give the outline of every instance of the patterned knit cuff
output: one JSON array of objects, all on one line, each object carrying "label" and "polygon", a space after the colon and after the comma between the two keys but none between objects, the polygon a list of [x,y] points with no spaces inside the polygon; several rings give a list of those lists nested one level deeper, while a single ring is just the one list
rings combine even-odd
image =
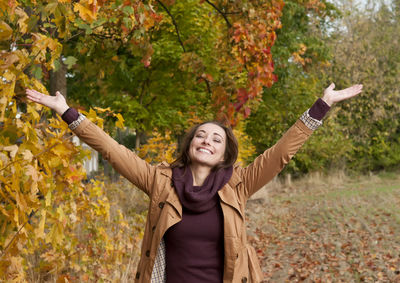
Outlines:
[{"label": "patterned knit cuff", "polygon": [[86,117],[82,114],[79,113],[78,119],[77,119],[68,125],[68,126],[71,130],[75,130],[80,124],[82,121],[86,119]]},{"label": "patterned knit cuff", "polygon": [[309,129],[314,130],[315,130],[322,125],[322,121],[320,120],[314,119],[314,118],[310,116],[309,111],[311,109],[309,109],[303,113],[300,118],[300,119]]},{"label": "patterned knit cuff", "polygon": [[70,107],[63,113],[61,117],[68,125],[72,123],[73,121],[77,120],[79,116],[79,112],[74,108]]},{"label": "patterned knit cuff", "polygon": [[320,98],[312,105],[312,106],[309,110],[309,112],[308,112],[310,116],[311,117],[317,120],[322,120],[327,113],[330,109],[330,106],[324,101]]}]

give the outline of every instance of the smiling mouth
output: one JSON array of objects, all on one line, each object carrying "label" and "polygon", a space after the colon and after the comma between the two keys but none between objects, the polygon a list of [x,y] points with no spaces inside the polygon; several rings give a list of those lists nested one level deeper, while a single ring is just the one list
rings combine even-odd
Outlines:
[{"label": "smiling mouth", "polygon": [[202,148],[199,148],[198,151],[203,152],[209,154],[213,154],[210,150]]}]

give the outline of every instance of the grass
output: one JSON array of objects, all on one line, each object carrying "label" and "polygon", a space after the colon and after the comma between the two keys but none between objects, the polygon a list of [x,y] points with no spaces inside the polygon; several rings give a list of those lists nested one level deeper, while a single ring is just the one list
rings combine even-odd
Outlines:
[{"label": "grass", "polygon": [[400,282],[400,174],[390,173],[350,178],[342,173],[328,175],[314,174],[302,179],[286,183],[276,180],[253,196],[248,204],[249,238],[257,250],[267,282]]}]

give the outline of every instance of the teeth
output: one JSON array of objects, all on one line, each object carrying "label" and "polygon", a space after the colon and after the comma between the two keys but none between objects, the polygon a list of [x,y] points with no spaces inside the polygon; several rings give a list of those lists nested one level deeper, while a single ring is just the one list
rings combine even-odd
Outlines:
[{"label": "teeth", "polygon": [[206,149],[201,148],[197,150],[205,153],[211,154],[211,151],[210,151]]}]

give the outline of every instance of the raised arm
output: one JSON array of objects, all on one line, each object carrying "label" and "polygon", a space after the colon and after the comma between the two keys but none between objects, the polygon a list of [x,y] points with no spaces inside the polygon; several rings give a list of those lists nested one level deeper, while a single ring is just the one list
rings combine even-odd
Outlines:
[{"label": "raised arm", "polygon": [[57,112],[65,120],[76,135],[87,144],[97,151],[101,153],[104,158],[110,162],[114,169],[150,196],[153,183],[153,174],[155,174],[155,168],[140,158],[133,152],[117,142],[101,129],[78,113],[75,109],[69,107],[63,95],[58,91],[55,96],[49,96],[31,89],[26,89],[27,98],[34,102],[41,104],[50,108]]},{"label": "raised arm", "polygon": [[248,167],[244,168],[241,172],[245,190],[244,195],[248,198],[275,177],[284,167],[301,147],[315,129],[319,127],[322,123],[322,119],[329,110],[331,106],[335,103],[355,96],[362,91],[362,85],[354,85],[345,89],[337,91],[334,90],[335,85],[332,83],[329,87],[325,89],[322,99],[318,99],[311,108],[306,111],[300,118],[281,138],[277,143],[255,159]]}]

